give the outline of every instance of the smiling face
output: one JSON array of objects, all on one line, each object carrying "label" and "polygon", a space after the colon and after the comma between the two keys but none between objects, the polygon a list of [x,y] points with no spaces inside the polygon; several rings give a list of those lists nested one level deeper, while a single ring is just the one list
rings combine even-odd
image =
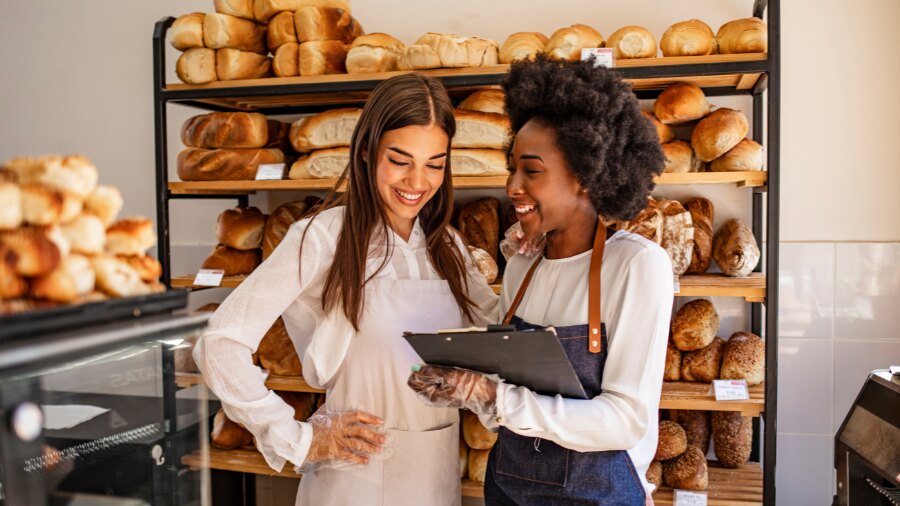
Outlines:
[{"label": "smiling face", "polygon": [[444,181],[449,140],[446,132],[439,126],[433,124],[426,126],[409,126],[388,131],[382,135],[377,148],[376,171],[376,183],[378,192],[384,204],[390,227],[407,241],[414,222],[418,214],[428,201],[437,193]]}]

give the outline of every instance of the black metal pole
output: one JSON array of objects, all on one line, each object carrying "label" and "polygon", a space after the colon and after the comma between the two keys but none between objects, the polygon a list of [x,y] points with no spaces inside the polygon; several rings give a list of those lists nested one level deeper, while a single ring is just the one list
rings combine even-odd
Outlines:
[{"label": "black metal pole", "polygon": [[[764,134],[764,99],[763,94],[766,86],[759,86],[754,88],[752,97],[753,105],[752,109],[753,127],[752,139],[762,144],[766,144],[763,138]],[[762,248],[764,235],[763,218],[763,203],[764,189],[755,189],[752,193],[752,230],[757,244]],[[762,335],[763,321],[761,303],[751,303],[751,332],[757,335]],[[754,268],[754,272],[762,272],[763,268],[762,261]]]},{"label": "black metal pole", "polygon": [[155,135],[156,177],[156,200],[158,243],[158,258],[162,267],[161,281],[167,286],[171,288],[171,258],[169,229],[168,180],[167,139],[167,103],[163,93],[165,82],[165,33],[174,21],[173,17],[166,17],[156,23],[153,35],[153,67]]}]

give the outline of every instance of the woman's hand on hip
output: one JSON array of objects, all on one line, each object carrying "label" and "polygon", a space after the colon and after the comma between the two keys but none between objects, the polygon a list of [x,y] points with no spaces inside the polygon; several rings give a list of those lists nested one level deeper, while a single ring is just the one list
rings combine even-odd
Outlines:
[{"label": "woman's hand on hip", "polygon": [[383,454],[386,437],[383,433],[381,418],[362,411],[344,412],[331,412],[322,405],[308,421],[313,427],[313,439],[302,470],[325,468],[340,468],[353,467],[367,464],[370,458]]},{"label": "woman's hand on hip", "polygon": [[423,365],[425,366],[414,366],[414,370],[409,377],[408,384],[426,404],[439,407],[465,408],[477,414],[487,415],[496,413],[496,400],[499,377],[465,369],[451,367]]}]

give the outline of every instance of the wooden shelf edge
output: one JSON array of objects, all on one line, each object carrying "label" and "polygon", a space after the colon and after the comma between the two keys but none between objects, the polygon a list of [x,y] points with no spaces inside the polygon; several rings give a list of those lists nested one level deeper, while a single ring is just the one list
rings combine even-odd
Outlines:
[{"label": "wooden shelf edge", "polygon": [[[302,377],[269,375],[266,381],[266,387],[274,391],[286,391],[308,393],[324,393],[325,390],[315,388],[308,384]],[[202,375],[199,373],[176,372],[176,386],[183,388],[188,388],[203,383]]]},{"label": "wooden shelf edge", "polygon": [[750,399],[742,401],[717,401],[712,391],[712,385],[705,383],[679,382],[664,382],[660,402],[660,409],[716,411],[740,412],[742,416],[755,417],[759,416],[765,411],[765,384],[760,384],[749,387]]}]

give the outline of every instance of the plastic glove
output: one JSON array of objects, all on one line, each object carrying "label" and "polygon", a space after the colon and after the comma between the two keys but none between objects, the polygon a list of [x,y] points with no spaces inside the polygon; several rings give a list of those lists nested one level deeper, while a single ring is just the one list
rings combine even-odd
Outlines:
[{"label": "plastic glove", "polygon": [[521,254],[531,258],[543,251],[546,243],[546,236],[542,234],[534,238],[526,239],[520,223],[516,221],[504,234],[504,238],[500,244],[500,250],[506,260],[517,254]]},{"label": "plastic glove", "polygon": [[489,375],[472,370],[450,367],[425,365],[421,366],[415,365],[407,383],[427,405],[438,407],[464,408],[481,415],[490,415],[496,413],[496,396],[500,378],[496,375]]},{"label": "plastic glove", "polygon": [[382,427],[383,420],[371,414],[359,411],[338,413],[330,411],[322,405],[307,421],[313,427],[313,439],[304,464],[299,468],[299,472],[309,472],[317,469],[328,468],[341,469],[366,465],[371,458],[385,457],[387,440]]}]

